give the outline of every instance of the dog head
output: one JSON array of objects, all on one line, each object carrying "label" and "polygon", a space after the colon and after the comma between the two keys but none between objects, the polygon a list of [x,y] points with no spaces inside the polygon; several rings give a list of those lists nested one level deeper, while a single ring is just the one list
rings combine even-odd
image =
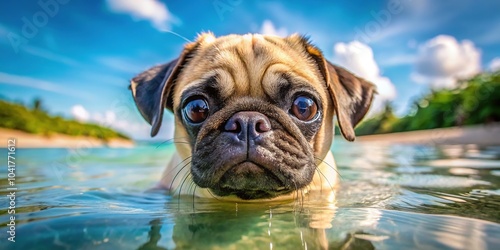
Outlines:
[{"label": "dog head", "polygon": [[355,140],[354,127],[364,116],[368,110],[374,93],[374,85],[325,60],[321,52],[304,37],[293,35],[283,38],[253,34],[243,35],[232,35],[216,38],[210,33],[200,35],[196,42],[187,44],[178,58],[166,64],[154,67],[136,76],[131,82],[131,89],[140,113],[152,126],[151,136],[156,135],[161,125],[164,108],[173,112],[175,119],[175,138],[187,139],[188,143],[176,145],[178,152],[184,158],[191,156],[191,173],[193,182],[200,187],[209,189],[218,196],[235,195],[242,199],[270,198],[289,193],[309,185],[315,173],[317,164],[329,152],[334,132],[334,115],[336,115],[342,135],[349,141]]}]

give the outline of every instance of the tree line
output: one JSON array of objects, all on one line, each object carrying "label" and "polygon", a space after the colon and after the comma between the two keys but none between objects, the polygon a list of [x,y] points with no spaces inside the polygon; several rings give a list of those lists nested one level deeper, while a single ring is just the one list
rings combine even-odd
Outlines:
[{"label": "tree line", "polygon": [[24,131],[29,133],[50,136],[56,134],[64,134],[74,136],[87,136],[107,140],[114,138],[120,138],[129,139],[127,136],[112,129],[95,124],[83,123],[71,119],[67,119],[60,116],[54,116],[49,114],[43,107],[42,99],[35,99],[30,107],[20,104],[10,102],[0,99],[0,127]]},{"label": "tree line", "polygon": [[500,71],[491,73],[485,72],[477,75],[470,79],[459,81],[456,87],[452,89],[431,90],[429,93],[418,98],[412,103],[410,110],[405,116],[399,117],[394,114],[394,108],[391,103],[387,103],[381,112],[362,122],[356,129],[356,134],[361,135],[378,134],[419,130],[478,124],[485,124],[500,121]]}]

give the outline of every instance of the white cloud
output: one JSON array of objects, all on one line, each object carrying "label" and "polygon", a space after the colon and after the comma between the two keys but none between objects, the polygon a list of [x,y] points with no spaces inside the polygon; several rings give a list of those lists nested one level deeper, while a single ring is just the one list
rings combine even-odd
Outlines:
[{"label": "white cloud", "polygon": [[415,66],[415,70],[412,75],[413,80],[419,83],[429,84],[434,88],[447,88],[454,87],[458,79],[467,78],[479,73],[481,69],[480,62],[481,53],[470,40],[464,40],[459,42],[453,37],[445,35],[440,35],[422,44],[419,48]]},{"label": "white cloud", "polygon": [[145,19],[150,21],[157,29],[162,30],[169,30],[171,23],[176,22],[176,18],[170,13],[166,5],[160,1],[154,0],[140,0],[142,1],[134,0],[107,0],[107,4],[109,9],[114,12],[132,14],[133,17],[140,19]]},{"label": "white cloud", "polygon": [[275,27],[273,23],[269,20],[265,20],[262,25],[260,31],[261,34],[268,35],[273,35],[277,36],[284,37],[288,35],[288,31],[284,28],[283,27],[278,29]]},{"label": "white cloud", "polygon": [[69,57],[58,54],[55,53],[49,50],[27,45],[26,45],[22,47],[22,50],[32,55],[36,56],[52,61],[72,66],[76,66],[80,65],[77,61]]},{"label": "white cloud", "polygon": [[[122,90],[128,88],[128,87],[130,83],[130,77],[124,77],[116,76],[119,74],[113,73],[115,72],[100,74],[102,73],[95,73],[95,72],[91,70],[85,71],[87,70],[81,70],[79,73],[78,78],[81,82],[90,81],[95,83],[102,84],[102,86],[108,86],[117,87],[121,89]],[[138,71],[133,74],[139,74],[137,73],[142,71]]]},{"label": "white cloud", "polygon": [[340,65],[351,71],[355,74],[373,83],[377,86],[378,95],[375,96],[375,100],[372,109],[371,113],[379,111],[385,102],[392,100],[396,97],[396,90],[390,79],[381,75],[379,68],[374,58],[373,51],[369,46],[358,41],[354,41],[349,43],[338,43],[334,45],[334,54],[335,56],[334,61]]},{"label": "white cloud", "polygon": [[74,119],[81,122],[87,122],[97,124],[104,127],[110,127],[117,130],[122,131],[127,131],[134,127],[124,120],[118,119],[114,111],[109,110],[102,113],[98,113],[98,112],[91,114],[82,105],[78,104],[79,105],[74,105],[71,109],[71,113]]},{"label": "white cloud", "polygon": [[475,41],[479,44],[487,44],[487,45],[500,43],[500,20],[498,19],[496,20],[490,20],[490,21],[487,28],[485,27],[483,34],[478,36],[473,40]]},{"label": "white cloud", "polygon": [[490,63],[489,66],[489,70],[493,72],[498,71],[500,71],[500,57],[498,57],[494,58]]},{"label": "white cloud", "polygon": [[64,87],[64,85],[55,83],[41,79],[30,77],[0,72],[0,84],[6,84],[10,85],[27,87],[61,94],[66,95],[74,96],[75,97],[89,99],[90,96],[80,91],[75,91]]},{"label": "white cloud", "polygon": [[[161,140],[166,141],[172,139],[174,135],[173,133],[174,129],[174,125],[172,121],[164,120],[160,129],[157,135],[153,138],[150,136],[151,126],[146,122],[142,120],[138,121],[119,120],[118,118],[112,125],[106,124],[105,125],[109,126],[116,130],[128,135],[134,139],[139,140],[155,140],[153,141]],[[175,141],[185,141],[182,138]]]},{"label": "white cloud", "polygon": [[154,139],[150,137],[151,126],[142,120],[142,116],[137,122],[135,119],[129,119],[132,117],[119,117],[115,111],[109,110],[102,112],[89,113],[82,105],[74,105],[71,109],[71,113],[74,118],[75,119],[81,122],[93,123],[104,127],[108,127],[121,132],[132,137],[133,139],[146,140],[167,140],[173,138],[173,124],[171,119],[165,118],[162,126],[158,134]]},{"label": "white cloud", "polygon": [[122,72],[132,74],[137,74],[147,69],[147,65],[142,65],[136,62],[134,62],[125,58],[109,56],[103,56],[105,57],[101,57],[97,58],[97,61],[101,64],[111,69]]},{"label": "white cloud", "polygon": [[383,56],[381,61],[380,59],[379,63],[380,65],[388,67],[394,66],[405,65],[413,64],[415,61],[415,55],[411,54],[395,54],[397,55],[387,56]]},{"label": "white cloud", "polygon": [[76,105],[71,108],[71,113],[75,119],[81,122],[87,122],[90,116],[88,111],[81,105]]},{"label": "white cloud", "polygon": [[[414,32],[423,29],[421,25],[417,26],[410,22],[409,21],[392,24],[386,27],[382,27],[379,23],[374,20],[370,22],[361,27],[357,27],[356,32],[354,39],[359,40],[365,43],[373,43],[385,41],[399,35],[406,34],[410,32]],[[368,29],[369,24],[373,24],[378,25],[379,29],[372,32]]]},{"label": "white cloud", "polygon": [[[64,55],[58,54],[48,49],[43,48],[29,45],[27,42],[20,42],[20,44],[13,43],[6,37],[10,34],[15,36],[17,34],[11,29],[1,24],[0,25],[0,37],[4,37],[8,39],[0,39],[0,43],[8,44],[16,53],[20,50],[20,51],[25,52],[31,55],[52,61],[63,64],[71,66],[78,66],[81,64],[76,60],[75,60],[70,57]],[[45,36],[46,40],[50,43],[54,43],[54,38],[50,35]],[[18,39],[24,39],[23,37]]]},{"label": "white cloud", "polygon": [[60,90],[60,86],[51,82],[35,78],[17,75],[10,74],[8,73],[0,72],[0,83],[15,85],[29,87],[52,92],[64,93],[64,92]]},{"label": "white cloud", "polygon": [[107,110],[109,111],[105,111],[103,114],[99,113],[94,114],[93,117],[92,117],[95,122],[104,126],[110,126],[114,124],[116,120],[116,115],[113,111]]}]

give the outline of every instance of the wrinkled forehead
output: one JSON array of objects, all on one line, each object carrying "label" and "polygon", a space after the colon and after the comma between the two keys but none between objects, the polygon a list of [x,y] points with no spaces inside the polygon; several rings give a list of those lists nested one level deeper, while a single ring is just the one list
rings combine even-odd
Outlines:
[{"label": "wrinkled forehead", "polygon": [[236,96],[248,96],[257,97],[272,96],[287,84],[292,82],[296,85],[307,85],[315,87],[321,87],[322,83],[317,67],[309,56],[300,42],[272,36],[266,36],[255,34],[242,35],[232,35],[218,38],[210,37],[200,38],[197,50],[179,77],[178,81],[179,87],[174,98],[174,103],[179,104],[181,93],[192,88],[208,84],[217,89],[219,95],[223,97]]}]

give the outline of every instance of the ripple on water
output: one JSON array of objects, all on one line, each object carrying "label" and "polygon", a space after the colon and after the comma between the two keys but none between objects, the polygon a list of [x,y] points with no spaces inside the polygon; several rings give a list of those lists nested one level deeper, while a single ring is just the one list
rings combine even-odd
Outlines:
[{"label": "ripple on water", "polygon": [[399,175],[394,175],[389,178],[383,179],[378,178],[373,180],[376,183],[387,185],[398,185],[408,187],[433,188],[449,188],[468,187],[472,187],[478,185],[491,185],[491,183],[487,181],[480,180],[464,177],[448,176],[429,174],[418,174],[414,175],[408,174],[401,174]]},{"label": "ripple on water", "polygon": [[[9,249],[52,249],[63,248],[112,249],[162,248],[244,249],[267,248],[271,246],[277,249],[316,248],[322,244],[318,239],[327,240],[330,248],[349,249],[367,249],[371,248],[390,249],[495,249],[500,243],[496,236],[500,234],[500,190],[498,149],[485,149],[469,145],[452,147],[448,150],[430,146],[392,146],[352,144],[336,144],[334,153],[342,176],[335,202],[330,204],[302,204],[301,199],[285,205],[269,204],[255,206],[196,199],[171,197],[161,192],[144,192],[156,183],[171,152],[146,146],[133,150],[97,149],[73,166],[64,168],[56,175],[50,164],[67,156],[68,150],[21,150],[23,167],[17,173],[19,177],[18,207],[16,212],[19,241]],[[5,206],[1,206],[0,220],[4,226],[8,220]],[[317,228],[327,228],[323,232]]]}]

